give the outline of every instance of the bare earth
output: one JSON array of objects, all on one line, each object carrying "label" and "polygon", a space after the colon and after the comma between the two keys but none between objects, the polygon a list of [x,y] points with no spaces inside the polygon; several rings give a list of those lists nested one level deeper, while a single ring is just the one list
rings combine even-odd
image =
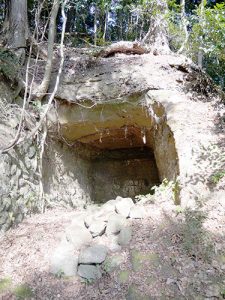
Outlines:
[{"label": "bare earth", "polygon": [[18,227],[7,232],[5,236],[0,239],[0,280],[11,277],[12,285],[1,294],[0,299],[17,299],[14,292],[14,288],[22,284],[30,287],[33,292],[31,299],[111,299],[119,300],[128,299],[225,299],[225,204],[222,196],[215,199],[209,199],[205,205],[193,211],[183,211],[168,202],[154,203],[145,206],[149,213],[149,219],[133,221],[133,237],[129,247],[123,248],[120,253],[124,258],[123,264],[114,271],[107,273],[97,282],[88,284],[77,278],[59,278],[49,273],[49,260],[54,249],[59,242],[62,232],[74,217],[76,212],[63,209],[50,210],[41,215],[35,215],[23,221]]}]

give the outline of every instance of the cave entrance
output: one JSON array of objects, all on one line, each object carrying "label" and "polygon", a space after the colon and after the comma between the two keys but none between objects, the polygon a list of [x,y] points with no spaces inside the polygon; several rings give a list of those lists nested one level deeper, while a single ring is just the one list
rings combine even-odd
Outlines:
[{"label": "cave entrance", "polygon": [[117,196],[134,198],[137,195],[150,193],[152,187],[160,182],[153,151],[146,147],[141,147],[137,148],[115,149],[102,151],[100,155],[92,161],[92,170],[91,174],[92,180],[92,200],[99,203],[105,202],[111,199],[115,199]]},{"label": "cave entrance", "polygon": [[[152,187],[159,184],[160,180],[154,153],[153,144],[153,131],[149,128],[130,125],[126,125],[119,128],[103,128],[90,135],[86,135],[80,139],[83,149],[79,152],[85,153],[90,163],[90,169],[89,176],[91,191],[91,200],[97,203],[103,203],[109,200],[114,199],[118,196],[134,198],[137,195],[150,193]],[[84,150],[86,146],[86,153]]]},{"label": "cave entrance", "polygon": [[90,109],[74,104],[60,104],[58,111],[58,119],[60,126],[60,140],[50,143],[46,155],[46,167],[44,167],[44,191],[50,198],[57,199],[61,202],[72,205],[73,207],[84,206],[91,202],[104,203],[118,196],[133,198],[137,195],[150,193],[152,187],[161,183],[164,179],[175,180],[179,174],[179,166],[173,134],[168,126],[163,106],[157,102],[145,107],[141,98],[138,104],[135,100],[131,102],[99,104]]}]

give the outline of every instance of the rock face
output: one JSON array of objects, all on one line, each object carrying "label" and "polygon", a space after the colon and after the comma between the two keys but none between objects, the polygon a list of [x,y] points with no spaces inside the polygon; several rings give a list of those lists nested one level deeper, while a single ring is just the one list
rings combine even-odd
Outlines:
[{"label": "rock face", "polygon": [[[43,189],[46,202],[71,206],[75,208],[87,206],[91,201],[102,203],[120,196],[133,199],[138,194],[146,194],[166,177],[170,181],[180,180],[174,189],[174,200],[184,206],[193,204],[196,197],[207,198],[213,188],[211,177],[224,168],[224,162],[220,159],[224,153],[223,126],[222,117],[217,110],[222,105],[218,94],[208,79],[184,57],[173,55],[158,55],[148,54],[138,55],[121,55],[117,57],[99,58],[91,57],[82,50],[82,55],[78,51],[68,50],[60,85],[56,95],[57,114],[53,108],[48,115],[50,134],[47,139],[42,165],[40,159],[40,144],[31,141],[13,149],[8,153],[1,153],[0,167],[2,171],[0,175],[1,189],[0,209],[1,213],[0,226],[4,231],[14,223],[19,223],[26,214],[43,209],[44,201],[39,201]],[[0,152],[15,136],[19,120],[18,110],[12,110],[8,119],[1,116],[0,127]],[[13,93],[8,84],[0,78],[0,107],[13,102]],[[35,114],[31,110],[24,134],[29,133],[36,120]],[[40,165],[44,166],[40,177]],[[0,113],[4,114],[2,107]],[[98,234],[93,230],[93,235]]]},{"label": "rock face", "polygon": [[[116,58],[100,58],[95,62],[86,55],[85,61],[88,68],[82,68],[82,58],[78,56],[73,60],[67,61],[60,87],[57,93],[58,105],[58,121],[52,112],[49,116],[53,123],[59,122],[61,126],[61,133],[64,138],[71,143],[76,143],[81,146],[83,155],[87,146],[93,185],[89,185],[91,190],[90,197],[96,201],[104,202],[113,198],[117,195],[132,198],[136,195],[148,192],[154,186],[165,178],[173,182],[179,177],[179,184],[175,190],[174,197],[176,202],[189,205],[196,195],[202,193],[206,196],[209,191],[208,187],[209,175],[214,172],[208,156],[206,160],[201,159],[207,151],[211,144],[218,144],[218,137],[216,133],[216,125],[211,121],[217,116],[212,101],[217,101],[218,96],[212,86],[211,92],[198,93],[199,79],[208,80],[184,57],[173,55],[159,55],[145,54],[140,56],[131,56],[122,55]],[[219,144],[218,151],[222,154],[224,145]],[[149,152],[144,154],[141,150],[146,148]],[[203,179],[198,181],[199,173]],[[136,154],[131,154],[133,149]]]}]

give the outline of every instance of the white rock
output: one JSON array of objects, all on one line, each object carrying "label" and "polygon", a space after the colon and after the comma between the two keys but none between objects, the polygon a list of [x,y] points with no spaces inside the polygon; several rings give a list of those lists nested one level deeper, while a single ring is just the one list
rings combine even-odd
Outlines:
[{"label": "white rock", "polygon": [[57,275],[74,276],[77,274],[78,258],[75,254],[74,256],[73,246],[69,243],[66,241],[64,239],[56,249],[51,258],[50,263],[50,272]]},{"label": "white rock", "polygon": [[106,231],[107,236],[114,234],[118,234],[122,228],[123,226],[127,224],[127,221],[125,217],[121,215],[115,213],[111,215],[108,220]]},{"label": "white rock", "polygon": [[73,244],[74,248],[74,249],[79,250],[82,246],[91,244],[92,238],[92,237],[90,233],[87,228],[84,228],[86,227],[75,223],[66,228],[66,237],[69,242]]},{"label": "white rock", "polygon": [[128,226],[124,227],[123,227],[120,232],[118,236],[118,237],[117,241],[119,245],[124,246],[128,245],[130,243],[132,236],[132,228]]},{"label": "white rock", "polygon": [[133,206],[132,208],[131,206],[130,213],[130,218],[135,219],[141,219],[145,217],[145,208],[142,206]]},{"label": "white rock", "polygon": [[121,198],[120,201],[117,202],[115,206],[115,209],[117,213],[127,218],[129,216],[131,207],[135,206],[134,205],[133,200],[130,198],[123,198],[119,197]]},{"label": "white rock", "polygon": [[103,234],[104,234],[106,228],[106,224],[105,222],[100,220],[101,221],[94,221],[89,228],[89,230],[93,237],[100,236]]},{"label": "white rock", "polygon": [[98,264],[102,263],[105,259],[107,254],[107,249],[105,246],[101,245],[94,245],[81,251],[79,257],[79,264]]}]

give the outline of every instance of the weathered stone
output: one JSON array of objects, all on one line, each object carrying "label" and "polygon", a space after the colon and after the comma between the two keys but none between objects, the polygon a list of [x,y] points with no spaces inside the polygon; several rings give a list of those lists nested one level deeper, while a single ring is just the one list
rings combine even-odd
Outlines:
[{"label": "weathered stone", "polygon": [[106,230],[106,234],[109,235],[114,234],[118,234],[121,230],[124,225],[126,225],[127,221],[125,217],[121,215],[114,213],[109,217],[107,226]]},{"label": "weathered stone", "polygon": [[[116,212],[127,218],[129,216],[131,207],[135,206],[134,205],[133,200],[130,198],[123,198],[119,197],[121,198],[120,201],[117,202],[115,206]],[[117,198],[118,200],[118,197]]]},{"label": "weathered stone", "polygon": [[89,231],[85,227],[75,223],[66,228],[66,237],[68,241],[72,243],[75,249],[79,250],[82,246],[91,244],[92,238],[92,237]]},{"label": "weathered stone", "polygon": [[116,199],[114,200],[110,200],[106,202],[106,203],[102,205],[101,210],[102,212],[107,213],[114,212],[115,210],[116,203],[120,200]]},{"label": "weathered stone", "polygon": [[27,154],[30,159],[32,159],[34,156],[36,152],[36,150],[34,146],[32,146],[28,149],[28,153]]},{"label": "weathered stone", "polygon": [[57,275],[74,276],[77,274],[78,257],[74,254],[74,250],[72,245],[65,240],[62,240],[60,244],[56,249],[51,258],[50,265],[50,272]]},{"label": "weathered stone", "polygon": [[11,175],[17,174],[16,173],[17,169],[17,167],[14,163],[11,167]]},{"label": "weathered stone", "polygon": [[5,211],[3,212],[1,212],[0,219],[0,225],[2,225],[7,221],[8,217],[8,213]]},{"label": "weathered stone", "polygon": [[102,273],[100,267],[101,266],[88,265],[84,264],[80,264],[78,267],[78,274],[79,276],[88,280],[93,280],[100,279],[102,277]]},{"label": "weathered stone", "polygon": [[142,206],[133,206],[132,208],[131,206],[129,217],[133,219],[141,219],[145,217],[145,208]]},{"label": "weathered stone", "polygon": [[103,234],[104,234],[106,227],[106,223],[102,221],[96,221],[94,222],[93,222],[89,228],[89,230],[93,237],[100,236]]},{"label": "weathered stone", "polygon": [[81,251],[79,257],[79,263],[82,264],[99,264],[103,262],[106,258],[107,253],[107,249],[105,246],[101,245],[94,245]]},{"label": "weathered stone", "polygon": [[128,245],[130,243],[132,236],[132,228],[128,226],[124,227],[123,227],[120,232],[118,236],[118,237],[117,241],[119,245],[124,246]]},{"label": "weathered stone", "polygon": [[88,214],[84,219],[84,223],[87,228],[89,228],[94,221],[96,220],[94,216],[95,215],[90,215]]}]

